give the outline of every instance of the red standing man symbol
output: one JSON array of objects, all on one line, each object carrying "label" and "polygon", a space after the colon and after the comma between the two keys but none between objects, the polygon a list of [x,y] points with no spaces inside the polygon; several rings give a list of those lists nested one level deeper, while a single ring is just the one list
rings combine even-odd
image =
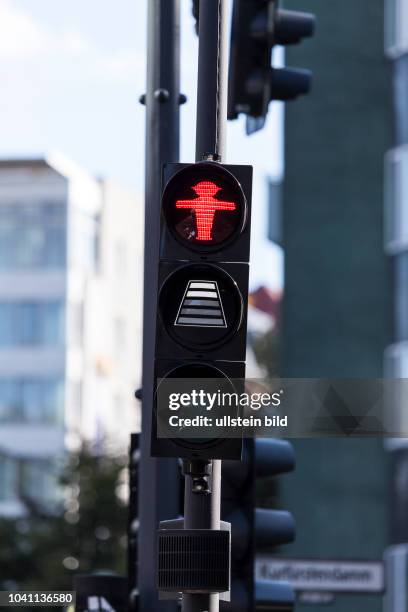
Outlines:
[{"label": "red standing man symbol", "polygon": [[211,181],[201,181],[191,188],[199,196],[191,200],[180,200],[176,201],[176,208],[193,209],[195,214],[197,229],[197,240],[202,241],[211,241],[215,213],[217,210],[226,211],[234,211],[237,205],[233,202],[219,200],[214,197],[221,188]]}]

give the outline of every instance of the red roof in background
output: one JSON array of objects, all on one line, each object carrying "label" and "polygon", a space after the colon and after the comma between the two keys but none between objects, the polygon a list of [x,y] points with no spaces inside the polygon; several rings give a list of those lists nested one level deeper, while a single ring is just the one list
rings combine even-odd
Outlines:
[{"label": "red roof in background", "polygon": [[282,291],[273,291],[263,286],[261,286],[257,289],[249,294],[249,304],[253,307],[271,316],[275,322],[278,322],[280,318],[280,311],[282,296]]}]

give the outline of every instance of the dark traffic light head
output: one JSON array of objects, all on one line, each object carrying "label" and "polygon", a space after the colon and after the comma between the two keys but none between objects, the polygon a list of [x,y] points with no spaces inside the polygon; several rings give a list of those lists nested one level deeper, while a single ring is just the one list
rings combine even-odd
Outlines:
[{"label": "dark traffic light head", "polygon": [[271,90],[271,99],[283,101],[288,101],[296,99],[298,96],[306,94],[310,92],[312,81],[312,72],[306,69],[292,68],[271,68],[270,76]]},{"label": "dark traffic light head", "polygon": [[310,37],[314,34],[315,31],[316,19],[314,15],[309,13],[279,9],[275,13],[273,39],[274,37],[274,43],[280,45],[286,45],[299,43],[303,38]]},{"label": "dark traffic light head", "polygon": [[303,38],[313,36],[315,25],[315,18],[313,14],[278,9],[278,0],[235,0],[232,21],[229,78],[228,119],[236,119],[241,112],[247,116],[247,134],[253,133],[263,127],[271,100],[289,101],[310,91],[311,83],[311,73],[305,70],[285,68],[277,69],[271,67],[272,48],[276,45],[285,45],[299,43]]},{"label": "dark traffic light head", "polygon": [[222,518],[231,523],[232,543],[232,582],[231,603],[228,608],[231,612],[251,612],[255,610],[292,610],[295,598],[293,588],[288,584],[255,578],[255,560],[258,553],[272,550],[281,545],[293,541],[295,534],[295,523],[290,511],[260,508],[256,507],[256,479],[271,477],[294,470],[295,456],[293,446],[286,440],[257,438],[244,440],[243,462],[223,461]]}]

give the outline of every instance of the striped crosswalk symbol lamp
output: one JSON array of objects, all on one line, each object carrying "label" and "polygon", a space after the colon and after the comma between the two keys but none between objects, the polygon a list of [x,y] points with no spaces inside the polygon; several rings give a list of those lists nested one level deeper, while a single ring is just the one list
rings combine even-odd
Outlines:
[{"label": "striped crosswalk symbol lamp", "polygon": [[221,327],[227,327],[221,299],[216,281],[211,280],[209,281],[189,281],[176,318],[175,325]]}]

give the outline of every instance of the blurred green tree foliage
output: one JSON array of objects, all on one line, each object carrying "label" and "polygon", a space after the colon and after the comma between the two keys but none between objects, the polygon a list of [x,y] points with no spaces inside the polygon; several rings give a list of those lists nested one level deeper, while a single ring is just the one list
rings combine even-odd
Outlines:
[{"label": "blurred green tree foliage", "polygon": [[109,570],[124,574],[126,565],[127,496],[126,469],[126,458],[107,454],[101,455],[84,446],[79,452],[69,455],[60,472],[61,501],[52,508],[42,506],[32,499],[23,499],[27,511],[26,516],[14,519],[0,518],[0,590],[72,590],[72,581],[74,573],[86,573],[101,570]]}]

